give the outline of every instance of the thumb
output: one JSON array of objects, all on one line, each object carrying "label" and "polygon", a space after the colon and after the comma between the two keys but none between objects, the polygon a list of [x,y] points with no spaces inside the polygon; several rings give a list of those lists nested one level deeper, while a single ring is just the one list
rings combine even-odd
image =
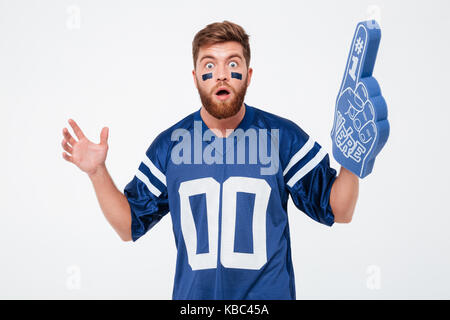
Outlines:
[{"label": "thumb", "polygon": [[104,127],[101,132],[100,137],[100,144],[107,144],[108,137],[109,133],[109,129],[108,127]]}]

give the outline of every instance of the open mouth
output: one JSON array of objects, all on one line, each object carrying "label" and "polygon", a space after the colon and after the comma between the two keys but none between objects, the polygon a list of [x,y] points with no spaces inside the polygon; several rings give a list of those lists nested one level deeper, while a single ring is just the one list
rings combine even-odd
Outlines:
[{"label": "open mouth", "polygon": [[225,90],[221,90],[216,93],[216,94],[220,96],[222,95],[226,95],[229,94],[229,91]]},{"label": "open mouth", "polygon": [[215,95],[218,99],[222,100],[226,99],[230,96],[231,92],[230,90],[225,87],[221,87],[216,90]]}]

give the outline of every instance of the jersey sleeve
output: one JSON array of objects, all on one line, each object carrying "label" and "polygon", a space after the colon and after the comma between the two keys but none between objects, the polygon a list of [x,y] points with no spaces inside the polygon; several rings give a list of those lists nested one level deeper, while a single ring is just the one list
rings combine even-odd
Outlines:
[{"label": "jersey sleeve", "polygon": [[330,226],[334,223],[334,215],[330,203],[330,194],[332,186],[336,178],[336,170],[330,167],[329,156],[325,150],[302,130],[298,127],[295,133],[291,138],[291,143],[289,160],[283,171],[283,174],[286,185],[296,207],[318,222]]},{"label": "jersey sleeve", "polygon": [[148,149],[143,157],[134,178],[125,186],[124,193],[130,205],[132,222],[131,224],[132,240],[135,241],[141,237],[166,215],[169,211],[166,178],[164,172],[164,162],[159,160],[158,154],[165,154],[159,145],[157,138]]}]

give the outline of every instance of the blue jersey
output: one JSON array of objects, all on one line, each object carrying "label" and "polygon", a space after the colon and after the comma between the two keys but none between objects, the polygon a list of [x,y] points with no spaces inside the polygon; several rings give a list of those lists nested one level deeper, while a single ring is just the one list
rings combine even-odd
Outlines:
[{"label": "blue jersey", "polygon": [[210,132],[202,120],[199,109],[159,135],[145,153],[136,174],[124,191],[131,208],[133,242],[141,237],[170,211],[177,250],[176,268],[172,299],[295,299],[295,281],[291,257],[290,238],[287,210],[287,205],[290,194],[296,207],[318,222],[330,226],[335,222],[329,201],[332,184],[336,178],[336,170],[330,167],[328,153],[293,122],[245,104],[245,116],[236,130],[225,138],[218,137]]}]

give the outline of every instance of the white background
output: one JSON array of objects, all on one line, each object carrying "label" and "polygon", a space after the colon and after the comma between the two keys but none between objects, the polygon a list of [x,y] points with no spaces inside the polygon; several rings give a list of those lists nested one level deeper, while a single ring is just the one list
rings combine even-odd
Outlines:
[{"label": "white background", "polygon": [[[176,253],[169,214],[137,243],[123,243],[104,218],[89,180],[85,174],[62,158],[62,129],[70,118],[76,119],[88,137],[98,143],[102,126],[110,127],[107,167],[120,191],[131,180],[148,146],[158,133],[201,106],[193,81],[191,43],[195,33],[211,22],[229,20],[242,25],[250,36],[254,74],[245,103],[294,120],[331,153],[331,131],[335,100],[342,78],[356,22],[375,17],[382,27],[382,37],[374,75],[378,79],[388,104],[391,131],[389,139],[376,161],[373,173],[360,182],[360,194],[353,223],[329,228],[313,221],[289,203],[289,214],[298,299],[450,299],[450,228],[448,151],[450,106],[448,100],[450,5],[448,1],[184,1],[12,1],[0,0],[0,147],[1,153],[0,198],[0,299],[171,299]],[[332,167],[339,168],[333,158]]]}]

